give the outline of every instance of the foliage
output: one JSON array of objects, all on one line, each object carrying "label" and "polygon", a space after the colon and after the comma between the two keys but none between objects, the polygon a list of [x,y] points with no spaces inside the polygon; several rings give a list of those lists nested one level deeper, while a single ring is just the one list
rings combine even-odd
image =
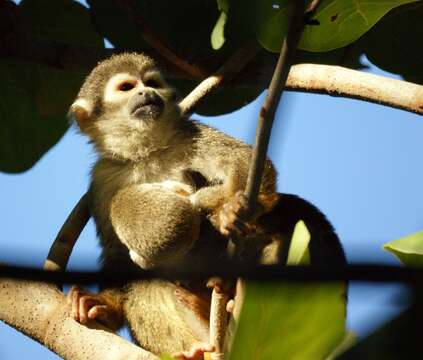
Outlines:
[{"label": "foliage", "polygon": [[[0,0],[0,36],[2,44],[0,51],[0,71],[4,80],[0,86],[1,147],[0,171],[20,172],[29,168],[52,146],[56,143],[69,126],[65,115],[83,77],[89,70],[88,64],[94,64],[98,58],[87,59],[87,65],[79,67],[73,63],[64,63],[61,55],[73,51],[83,58],[85,54],[104,54],[103,38],[108,39],[117,49],[146,51],[155,56],[160,54],[145,34],[152,34],[184,61],[195,65],[205,73],[211,73],[241,46],[256,40],[267,49],[278,51],[292,0],[207,0],[201,1],[191,0],[179,1],[153,0],[134,1],[133,17],[128,17],[116,0],[88,0],[89,9],[72,0],[23,0],[18,6],[9,0]],[[342,65],[361,69],[359,58],[364,53],[375,65],[414,81],[422,83],[421,64],[423,48],[415,45],[414,40],[423,36],[420,20],[423,14],[423,1],[389,0],[378,2],[366,0],[323,0],[315,18],[321,25],[307,25],[296,62],[306,62]],[[206,115],[215,115],[234,111],[257,97],[264,89],[266,81],[260,83],[246,81],[237,85],[236,91],[229,86],[208,97],[196,111]],[[275,54],[261,52],[249,70],[269,80],[274,66]],[[199,80],[180,72],[172,81],[184,97]],[[410,1],[409,5],[397,7]]]},{"label": "foliage", "polygon": [[[382,16],[395,7],[408,3],[414,2],[417,0],[392,0],[376,2],[372,0],[322,0],[313,18],[316,26],[307,26],[300,41],[299,47],[304,50],[315,52],[329,51],[343,47],[355,41],[359,38],[380,20]],[[285,0],[273,1],[275,0],[266,0],[267,5],[266,7],[262,1],[257,14],[257,36],[263,47],[270,51],[279,52],[282,42],[280,35],[286,32],[288,22],[290,17],[290,13],[292,2]]]},{"label": "foliage", "polygon": [[[345,290],[345,284],[336,283],[330,284],[299,284],[260,282],[247,282],[246,287],[246,294],[230,359],[322,359],[327,357],[331,352],[342,340],[345,334],[345,315],[346,311]],[[289,251],[288,258],[288,265],[309,264],[308,247],[310,235],[303,221],[296,224]]]},{"label": "foliage", "polygon": [[410,266],[423,266],[423,231],[421,231],[390,242],[383,245],[383,248],[397,256],[405,265]]}]

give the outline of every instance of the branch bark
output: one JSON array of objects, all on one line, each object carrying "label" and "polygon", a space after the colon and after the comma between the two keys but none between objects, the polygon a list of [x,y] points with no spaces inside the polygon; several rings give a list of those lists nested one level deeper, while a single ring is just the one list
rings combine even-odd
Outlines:
[{"label": "branch bark", "polygon": [[389,78],[360,71],[353,70],[338,66],[334,66],[313,64],[300,64],[293,65],[289,74],[286,85],[287,90],[317,93],[349,98],[358,99],[391,107],[423,115],[423,86],[405,81]]},{"label": "branch bark", "polygon": [[[388,78],[342,67],[329,65],[307,64],[297,64],[292,67],[285,88],[286,90],[324,94],[341,97],[358,99],[391,107],[418,114],[423,116],[423,86],[405,81]],[[18,39],[14,39],[0,48],[0,59],[7,59],[17,61],[28,61],[48,65],[63,70],[83,71],[87,73],[98,61],[120,51],[112,49],[105,49],[76,46],[54,42],[44,42],[33,40],[29,42]],[[263,87],[268,85],[269,77],[273,70],[268,64],[252,64],[227,86],[233,87],[240,86]],[[162,57],[157,60],[165,66],[170,79],[195,79]],[[214,89],[222,84],[227,82],[220,81],[218,85],[213,85],[209,88]],[[200,98],[209,92],[206,91],[195,96]],[[214,83],[216,80],[207,78],[203,81]]]},{"label": "branch bark", "polygon": [[[260,186],[272,127],[275,114],[282,96],[301,34],[305,25],[304,11],[305,7],[305,2],[302,0],[294,2],[293,8],[293,13],[288,30],[283,42],[277,64],[270,83],[267,95],[260,110],[256,134],[255,144],[253,150],[245,193],[248,203],[248,207],[252,212],[255,207]],[[314,5],[313,12],[317,6],[318,1]]]},{"label": "branch bark", "polygon": [[158,360],[159,358],[152,354],[112,333],[94,321],[90,324],[90,328],[74,321],[69,315],[70,309],[65,297],[55,286],[36,282],[0,278],[0,319],[21,332],[39,342],[55,353],[67,360],[124,360],[128,359],[139,360]]},{"label": "branch bark", "polygon": [[207,95],[232,79],[241,72],[246,65],[257,55],[260,50],[260,48],[257,43],[253,43],[239,49],[234,55],[228,59],[228,61],[213,74],[205,79],[182,100],[179,105],[184,116],[192,112],[202,99],[206,97]]}]

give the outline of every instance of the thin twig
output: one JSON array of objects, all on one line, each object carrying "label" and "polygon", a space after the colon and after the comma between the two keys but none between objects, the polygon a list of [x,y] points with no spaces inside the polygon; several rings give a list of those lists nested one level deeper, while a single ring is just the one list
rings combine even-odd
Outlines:
[{"label": "thin twig", "polygon": [[214,350],[211,354],[211,360],[223,360],[225,356],[224,350],[225,342],[225,336],[226,330],[228,318],[228,314],[226,308],[226,306],[229,300],[229,295],[223,291],[219,291],[215,288],[212,292],[210,310],[210,322],[209,326],[210,332],[210,344],[214,346]]},{"label": "thin twig", "polygon": [[182,113],[185,117],[194,109],[203,98],[223,84],[228,82],[233,78],[240,73],[243,68],[257,55],[260,50],[259,45],[255,42],[241,48],[226,61],[224,65],[219,68],[215,73],[204,80],[181,101],[179,105]]},{"label": "thin twig", "polygon": [[295,53],[304,25],[304,1],[294,1],[293,12],[289,28],[286,36],[283,42],[279,58],[265,99],[260,111],[256,135],[256,139],[250,166],[245,193],[248,201],[248,207],[252,210],[254,209],[260,187],[271,131],[276,110],[281,98]]},{"label": "thin twig", "polygon": [[136,15],[135,6],[135,2],[132,0],[117,0],[118,4],[127,17],[133,21],[140,30],[142,38],[155,50],[170,62],[195,78],[204,78],[207,74],[197,66],[190,63],[186,60],[178,55],[161,39],[147,26],[145,22],[140,16]]},{"label": "thin twig", "polygon": [[[265,163],[272,125],[278,104],[282,95],[299,40],[304,26],[304,19],[305,1],[301,0],[294,3],[293,10],[288,30],[284,39],[278,61],[270,83],[268,93],[261,108],[258,123],[256,135],[256,140],[252,155],[245,193],[247,200],[247,212],[253,212],[255,207],[258,195]],[[216,323],[217,328],[213,330],[216,338],[225,338],[225,334],[229,336],[230,327],[225,323]],[[238,288],[245,292],[245,285],[242,279],[238,279]],[[233,248],[234,244],[230,241],[228,249]],[[314,6],[313,10],[317,8],[318,2],[312,6]],[[236,306],[242,306],[241,302]],[[212,295],[218,296],[213,293]]]}]

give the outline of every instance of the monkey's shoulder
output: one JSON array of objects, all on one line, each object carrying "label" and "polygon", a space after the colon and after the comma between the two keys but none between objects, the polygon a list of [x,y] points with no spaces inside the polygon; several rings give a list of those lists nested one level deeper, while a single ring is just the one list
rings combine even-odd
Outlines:
[{"label": "monkey's shoulder", "polygon": [[198,121],[194,119],[190,119],[182,122],[182,131],[190,135],[195,142],[200,143],[211,146],[220,146],[238,148],[247,148],[251,149],[251,147],[242,141],[231,136],[209,125],[203,124]]}]

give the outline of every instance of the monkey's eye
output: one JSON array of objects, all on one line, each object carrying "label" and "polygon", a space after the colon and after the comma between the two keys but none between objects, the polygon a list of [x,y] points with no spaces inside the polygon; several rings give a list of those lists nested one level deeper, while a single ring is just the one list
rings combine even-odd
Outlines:
[{"label": "monkey's eye", "polygon": [[144,83],[145,86],[155,88],[160,88],[161,86],[161,85],[160,81],[152,78],[147,80]]},{"label": "monkey's eye", "polygon": [[135,86],[135,84],[127,81],[120,84],[119,83],[118,90],[120,91],[124,91],[124,92],[132,90]]}]

